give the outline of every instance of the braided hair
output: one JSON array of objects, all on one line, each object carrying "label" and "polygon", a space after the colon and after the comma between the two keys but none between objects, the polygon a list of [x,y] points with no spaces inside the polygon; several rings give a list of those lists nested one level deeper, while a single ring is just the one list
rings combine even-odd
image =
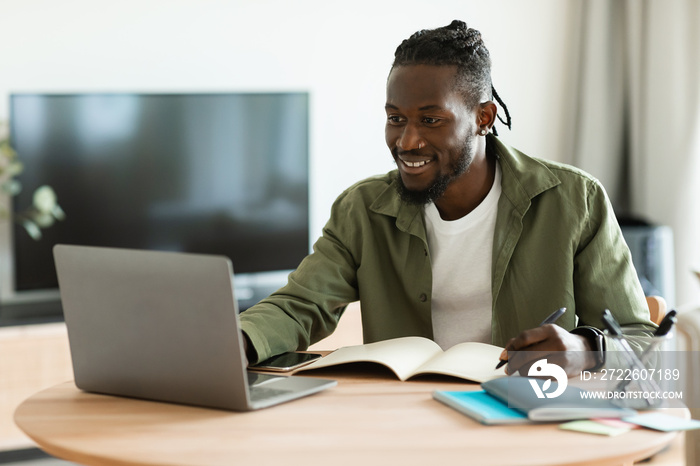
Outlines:
[{"label": "braided hair", "polygon": [[[499,115],[498,119],[510,129],[511,125],[511,117],[505,104],[492,85],[491,76],[491,62],[489,53],[482,39],[479,31],[469,27],[462,21],[454,20],[450,25],[435,29],[418,31],[402,42],[396,50],[392,69],[398,66],[418,64],[444,66],[457,66],[459,80],[458,85],[462,87],[467,103],[471,106],[477,105],[485,99],[495,99],[503,109],[506,116],[505,122]],[[493,131],[497,136],[497,131],[493,127]]]}]

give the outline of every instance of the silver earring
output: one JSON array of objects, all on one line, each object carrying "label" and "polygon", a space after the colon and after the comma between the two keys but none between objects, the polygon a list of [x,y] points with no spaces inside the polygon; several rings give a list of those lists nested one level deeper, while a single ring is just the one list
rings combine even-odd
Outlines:
[{"label": "silver earring", "polygon": [[487,130],[482,128],[479,132],[479,133],[481,136],[485,136],[487,134]]}]

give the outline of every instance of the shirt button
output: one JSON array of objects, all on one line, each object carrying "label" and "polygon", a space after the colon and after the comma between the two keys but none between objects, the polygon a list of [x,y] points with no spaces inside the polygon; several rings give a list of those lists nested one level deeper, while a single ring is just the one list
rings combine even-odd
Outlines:
[{"label": "shirt button", "polygon": [[422,302],[426,302],[427,300],[427,295],[424,293],[420,295],[419,300]]}]

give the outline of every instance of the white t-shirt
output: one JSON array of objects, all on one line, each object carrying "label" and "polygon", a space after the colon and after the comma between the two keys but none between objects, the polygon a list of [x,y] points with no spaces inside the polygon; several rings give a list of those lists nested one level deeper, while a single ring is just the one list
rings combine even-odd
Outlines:
[{"label": "white t-shirt", "polygon": [[432,303],[431,301],[434,339],[444,350],[456,344],[469,341],[491,343],[492,297],[491,278],[492,250],[498,203],[501,192],[501,169],[496,163],[496,172],[493,185],[486,198],[474,210],[464,217],[451,221],[443,220],[434,204],[428,204],[425,208],[426,227],[433,275]]}]

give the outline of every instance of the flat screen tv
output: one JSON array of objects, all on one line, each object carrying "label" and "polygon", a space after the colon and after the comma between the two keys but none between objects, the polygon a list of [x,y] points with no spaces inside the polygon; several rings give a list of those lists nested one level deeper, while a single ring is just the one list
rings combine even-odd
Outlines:
[{"label": "flat screen tv", "polygon": [[17,210],[31,205],[33,190],[42,185],[51,185],[67,218],[42,231],[44,237],[36,242],[19,226],[14,226],[11,237],[9,264],[2,267],[13,276],[3,278],[3,301],[39,290],[56,290],[57,282],[51,249],[58,243],[216,254],[230,256],[238,282],[249,288],[238,293],[243,309],[283,283],[286,276],[309,251],[309,101],[307,93],[136,94],[130,93],[94,93],[86,94],[11,94],[10,99],[11,141],[25,169],[19,177],[24,190],[12,200]]}]

